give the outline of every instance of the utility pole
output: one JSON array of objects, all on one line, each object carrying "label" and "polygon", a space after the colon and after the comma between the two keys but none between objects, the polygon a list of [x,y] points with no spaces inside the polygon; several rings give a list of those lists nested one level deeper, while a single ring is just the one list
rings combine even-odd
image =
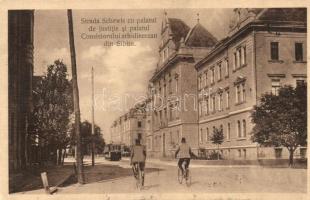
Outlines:
[{"label": "utility pole", "polygon": [[79,94],[77,78],[76,58],[74,40],[73,23],[72,14],[72,10],[68,8],[67,13],[68,17],[69,35],[70,50],[71,58],[72,77],[73,95],[74,106],[75,118],[75,123],[76,143],[76,161],[77,175],[78,181],[80,184],[84,184],[84,180],[83,167],[81,149],[81,144],[80,123],[80,117],[79,98]]},{"label": "utility pole", "polygon": [[95,148],[94,140],[95,134],[94,116],[94,70],[92,66],[91,74],[92,90],[92,153],[91,151],[92,155],[92,166],[96,165],[95,164],[94,150]]}]

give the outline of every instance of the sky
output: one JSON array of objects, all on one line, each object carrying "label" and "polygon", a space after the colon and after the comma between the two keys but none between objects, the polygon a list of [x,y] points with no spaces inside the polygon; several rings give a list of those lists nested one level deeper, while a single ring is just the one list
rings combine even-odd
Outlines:
[{"label": "sky", "polygon": [[[147,90],[148,82],[155,70],[158,59],[158,49],[160,42],[160,37],[161,25],[164,18],[164,12],[166,11],[168,17],[177,18],[182,19],[191,29],[197,22],[197,13],[199,13],[199,22],[219,40],[227,36],[229,23],[233,13],[232,9],[171,9],[163,10],[159,9],[147,10],[73,10],[74,37],[75,42],[81,116],[82,120],[86,120],[91,121],[91,68],[94,67],[95,103],[95,123],[101,127],[104,138],[108,143],[110,140],[110,127],[113,121],[119,116],[127,112],[132,105],[145,97]],[[34,75],[42,75],[47,71],[47,66],[52,64],[55,60],[60,59],[68,66],[69,78],[71,70],[70,49],[68,35],[68,22],[66,10],[36,10],[34,21]],[[122,18],[126,19],[131,18],[137,19],[146,18],[156,19],[156,23],[150,23],[150,33],[156,33],[158,37],[154,39],[132,39],[136,46],[105,46],[104,40],[96,39],[81,39],[81,33],[88,33],[89,24],[81,23],[83,19]],[[109,24],[113,26],[118,24]]]}]

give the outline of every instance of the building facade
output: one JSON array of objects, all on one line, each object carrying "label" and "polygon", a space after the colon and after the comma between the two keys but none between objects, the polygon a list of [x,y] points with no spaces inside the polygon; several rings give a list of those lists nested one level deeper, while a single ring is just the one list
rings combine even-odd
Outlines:
[{"label": "building facade", "polygon": [[111,142],[116,144],[120,144],[129,147],[134,144],[136,139],[140,139],[141,143],[145,145],[146,143],[146,137],[151,131],[151,127],[149,118],[147,115],[146,107],[147,103],[147,101],[144,102],[139,104],[132,108],[128,112],[121,116],[116,120],[115,120],[110,128],[111,138]]},{"label": "building facade", "polygon": [[[254,125],[251,122],[251,112],[254,106],[259,103],[259,98],[264,94],[270,92],[276,94],[280,86],[289,84],[294,86],[299,83],[306,81],[307,73],[306,67],[307,41],[306,9],[235,9],[235,18],[228,36],[217,44],[215,48],[204,57],[201,61],[196,64],[196,68],[198,72],[198,93],[199,117],[198,124],[199,134],[198,138],[199,148],[208,155],[217,149],[217,145],[212,144],[210,137],[215,128],[222,129],[224,134],[224,141],[220,148],[220,153],[224,159],[248,159],[289,157],[286,148],[261,148],[258,144],[251,142],[251,131]],[[296,152],[296,156],[304,156],[306,151],[302,148]]]},{"label": "building facade", "polygon": [[33,35],[34,11],[30,10],[22,10],[18,11],[12,10],[8,12],[8,77],[9,81],[8,92],[9,99],[8,100],[9,114],[8,118],[9,124],[9,169],[10,173],[24,169],[30,163],[31,149],[29,146],[29,136],[28,129],[30,114],[32,107],[32,88],[33,66]]},{"label": "building facade", "polygon": [[194,149],[198,147],[197,141],[198,137],[197,93],[197,73],[194,66],[217,42],[217,39],[210,34],[199,22],[199,18],[197,23],[193,28],[189,28],[182,20],[173,18],[168,18],[166,12],[164,18],[162,25],[161,36],[161,43],[159,47],[159,59],[156,70],[153,76],[150,80],[150,88],[149,90],[152,101],[151,117],[152,121],[152,134],[148,137],[152,147],[148,148],[148,155],[152,157],[172,157],[182,137],[186,138],[188,142]]}]

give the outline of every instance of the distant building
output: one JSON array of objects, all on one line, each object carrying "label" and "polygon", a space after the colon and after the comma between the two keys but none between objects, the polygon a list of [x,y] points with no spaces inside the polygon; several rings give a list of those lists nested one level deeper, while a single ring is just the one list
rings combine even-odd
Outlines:
[{"label": "distant building", "polygon": [[34,11],[30,10],[10,10],[8,13],[8,67],[8,75],[9,83],[8,92],[9,100],[8,98],[9,122],[9,135],[8,139],[9,143],[9,173],[26,168],[29,163],[29,157],[30,153],[28,128],[30,113],[32,109],[32,87],[33,65],[33,35]]},{"label": "distant building", "polygon": [[[274,8],[270,9],[235,9],[235,19],[231,26],[231,30],[228,36],[217,44],[203,59],[196,64],[196,68],[198,72],[198,90],[199,96],[198,100],[199,110],[199,136],[197,140],[201,149],[206,149],[208,154],[218,147],[212,144],[210,137],[215,127],[223,130],[225,138],[223,143],[220,147],[222,156],[227,159],[250,159],[283,157],[287,157],[288,151],[284,148],[261,148],[250,139],[253,126],[250,116],[253,106],[257,105],[261,95],[267,92],[271,92],[277,94],[279,87],[288,84],[295,85],[306,81],[307,73],[306,59],[307,57],[307,18],[306,9],[283,9]],[[305,155],[305,149],[301,148],[296,154],[301,156]]]},{"label": "distant building", "polygon": [[127,113],[121,116],[114,121],[110,129],[111,137],[111,142],[114,143],[123,145],[128,147],[134,144],[136,139],[140,139],[142,143],[142,144],[146,144],[145,138],[147,134],[151,131],[150,124],[150,120],[146,120],[148,119],[146,109],[146,102],[143,102],[130,109]]},{"label": "distant building", "polygon": [[202,59],[212,48],[217,43],[217,39],[210,33],[199,23],[199,18],[196,25],[192,28],[188,27],[182,20],[168,17],[166,12],[164,18],[162,25],[161,36],[161,43],[159,46],[159,61],[155,72],[150,81],[150,86],[149,91],[151,96],[152,102],[151,119],[152,117],[152,134],[148,136],[151,146],[148,150],[148,155],[153,157],[172,156],[182,137],[186,138],[192,147],[197,149],[198,145],[198,126],[197,101],[197,72],[194,67],[196,63]]}]

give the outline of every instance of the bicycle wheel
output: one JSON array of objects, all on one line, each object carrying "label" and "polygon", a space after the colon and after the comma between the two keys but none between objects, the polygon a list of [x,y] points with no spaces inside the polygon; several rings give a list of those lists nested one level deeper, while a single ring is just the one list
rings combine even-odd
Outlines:
[{"label": "bicycle wheel", "polygon": [[183,178],[182,170],[178,167],[178,181],[181,185],[182,184]]},{"label": "bicycle wheel", "polygon": [[139,164],[137,165],[138,169],[138,175],[136,185],[139,191],[140,190],[142,189],[142,180],[143,176],[142,178],[142,172],[140,168],[140,165]]},{"label": "bicycle wheel", "polygon": [[188,168],[186,171],[186,175],[185,179],[187,187],[189,187],[191,184],[191,178],[190,171]]}]

